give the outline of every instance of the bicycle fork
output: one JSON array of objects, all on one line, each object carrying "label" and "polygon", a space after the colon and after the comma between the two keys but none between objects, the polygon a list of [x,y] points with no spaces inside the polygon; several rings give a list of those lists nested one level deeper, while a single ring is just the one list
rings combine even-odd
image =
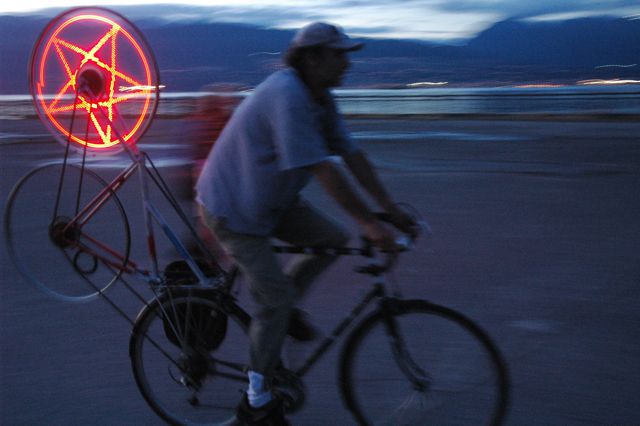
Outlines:
[{"label": "bicycle fork", "polygon": [[414,361],[407,347],[399,325],[395,317],[395,313],[398,312],[398,299],[394,297],[384,297],[380,303],[380,307],[386,331],[390,339],[390,343],[393,355],[400,369],[410,382],[415,390],[421,392],[426,392],[429,388],[431,380],[427,372]]}]

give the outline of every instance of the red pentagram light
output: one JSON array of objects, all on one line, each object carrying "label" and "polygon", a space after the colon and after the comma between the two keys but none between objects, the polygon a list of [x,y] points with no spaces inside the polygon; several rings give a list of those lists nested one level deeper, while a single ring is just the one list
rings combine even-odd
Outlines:
[{"label": "red pentagram light", "polygon": [[154,115],[158,96],[158,72],[152,53],[135,27],[123,17],[109,10],[98,8],[78,8],[61,14],[50,23],[37,42],[32,55],[30,83],[35,105],[41,119],[61,142],[100,151],[119,151],[123,142],[132,145],[142,136]]}]

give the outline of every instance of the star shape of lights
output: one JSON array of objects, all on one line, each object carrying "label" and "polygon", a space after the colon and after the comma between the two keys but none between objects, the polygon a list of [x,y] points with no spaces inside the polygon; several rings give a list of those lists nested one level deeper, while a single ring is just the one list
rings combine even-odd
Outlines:
[{"label": "star shape of lights", "polygon": [[[61,65],[64,74],[63,83],[59,90],[55,90],[53,98],[49,100],[45,96],[39,96],[45,113],[54,126],[65,135],[70,137],[76,142],[96,148],[107,148],[118,144],[121,138],[128,141],[141,125],[149,105],[151,92],[156,89],[151,84],[149,66],[140,47],[132,36],[120,25],[107,18],[95,15],[84,15],[72,18],[60,26],[48,41],[41,68],[38,89],[40,95],[44,86],[44,66],[49,57],[47,53],[52,52],[50,57]],[[61,30],[73,23],[83,20],[94,20],[98,23],[107,24],[107,29],[99,34],[88,47],[83,47],[60,35]],[[128,41],[140,57],[146,76],[145,86],[134,76],[123,71],[118,64],[118,39]],[[92,142],[72,134],[73,128],[65,129],[55,117],[71,112],[85,111],[88,119],[99,138],[99,142]],[[95,100],[78,92],[78,79],[80,72],[87,65],[99,68],[104,74],[106,83],[103,92]],[[132,124],[131,129],[120,129],[119,133],[114,131],[113,123],[117,115],[117,105],[134,99],[139,102],[141,95],[146,95],[138,119]],[[128,84],[123,93],[119,93],[115,88],[118,81],[122,84]],[[69,95],[73,96],[74,101],[68,102]]]}]

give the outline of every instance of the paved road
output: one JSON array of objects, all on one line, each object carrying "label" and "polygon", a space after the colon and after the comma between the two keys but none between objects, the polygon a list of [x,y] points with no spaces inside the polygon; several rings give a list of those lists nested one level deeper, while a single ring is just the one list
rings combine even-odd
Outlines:
[{"label": "paved road", "polygon": [[[349,122],[354,135],[365,146],[398,200],[408,200],[426,214],[435,232],[431,242],[408,256],[398,276],[408,295],[424,297],[463,311],[489,330],[507,357],[512,373],[514,399],[508,425],[640,425],[640,411],[637,406],[640,382],[640,314],[637,308],[640,294],[640,197],[640,123],[473,121],[362,121]],[[5,425],[153,425],[162,424],[140,397],[129,368],[128,349],[129,326],[102,301],[72,306],[51,300],[23,280],[9,263],[2,247],[0,301],[0,424]],[[1,182],[0,201],[2,208],[12,184],[35,164],[61,157],[62,148],[36,134],[44,132],[37,121],[1,121],[1,132],[30,135],[0,141]],[[335,350],[310,374],[310,403],[291,419],[297,425],[352,424],[342,406],[335,385]],[[316,323],[330,325],[367,286],[353,284],[352,261],[340,262],[310,294],[306,306]],[[163,173],[175,184],[178,160],[186,151],[170,137],[180,135],[180,123],[163,120],[155,122],[146,139],[149,152],[164,166]],[[132,316],[139,305],[117,288],[113,295]],[[334,211],[333,205],[312,185],[307,196]],[[136,191],[129,191],[124,202],[135,206]]]}]

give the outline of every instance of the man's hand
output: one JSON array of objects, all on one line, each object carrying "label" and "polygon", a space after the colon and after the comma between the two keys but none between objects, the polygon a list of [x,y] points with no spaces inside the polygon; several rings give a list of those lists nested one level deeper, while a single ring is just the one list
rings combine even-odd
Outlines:
[{"label": "man's hand", "polygon": [[363,230],[366,238],[373,242],[374,245],[384,251],[394,251],[398,249],[396,245],[396,239],[394,233],[389,228],[379,221],[375,220],[362,225]]},{"label": "man's hand", "polygon": [[390,208],[387,209],[387,213],[389,216],[389,221],[397,228],[404,233],[412,237],[417,237],[419,229],[419,225],[413,217],[402,210],[397,204],[393,204]]}]

